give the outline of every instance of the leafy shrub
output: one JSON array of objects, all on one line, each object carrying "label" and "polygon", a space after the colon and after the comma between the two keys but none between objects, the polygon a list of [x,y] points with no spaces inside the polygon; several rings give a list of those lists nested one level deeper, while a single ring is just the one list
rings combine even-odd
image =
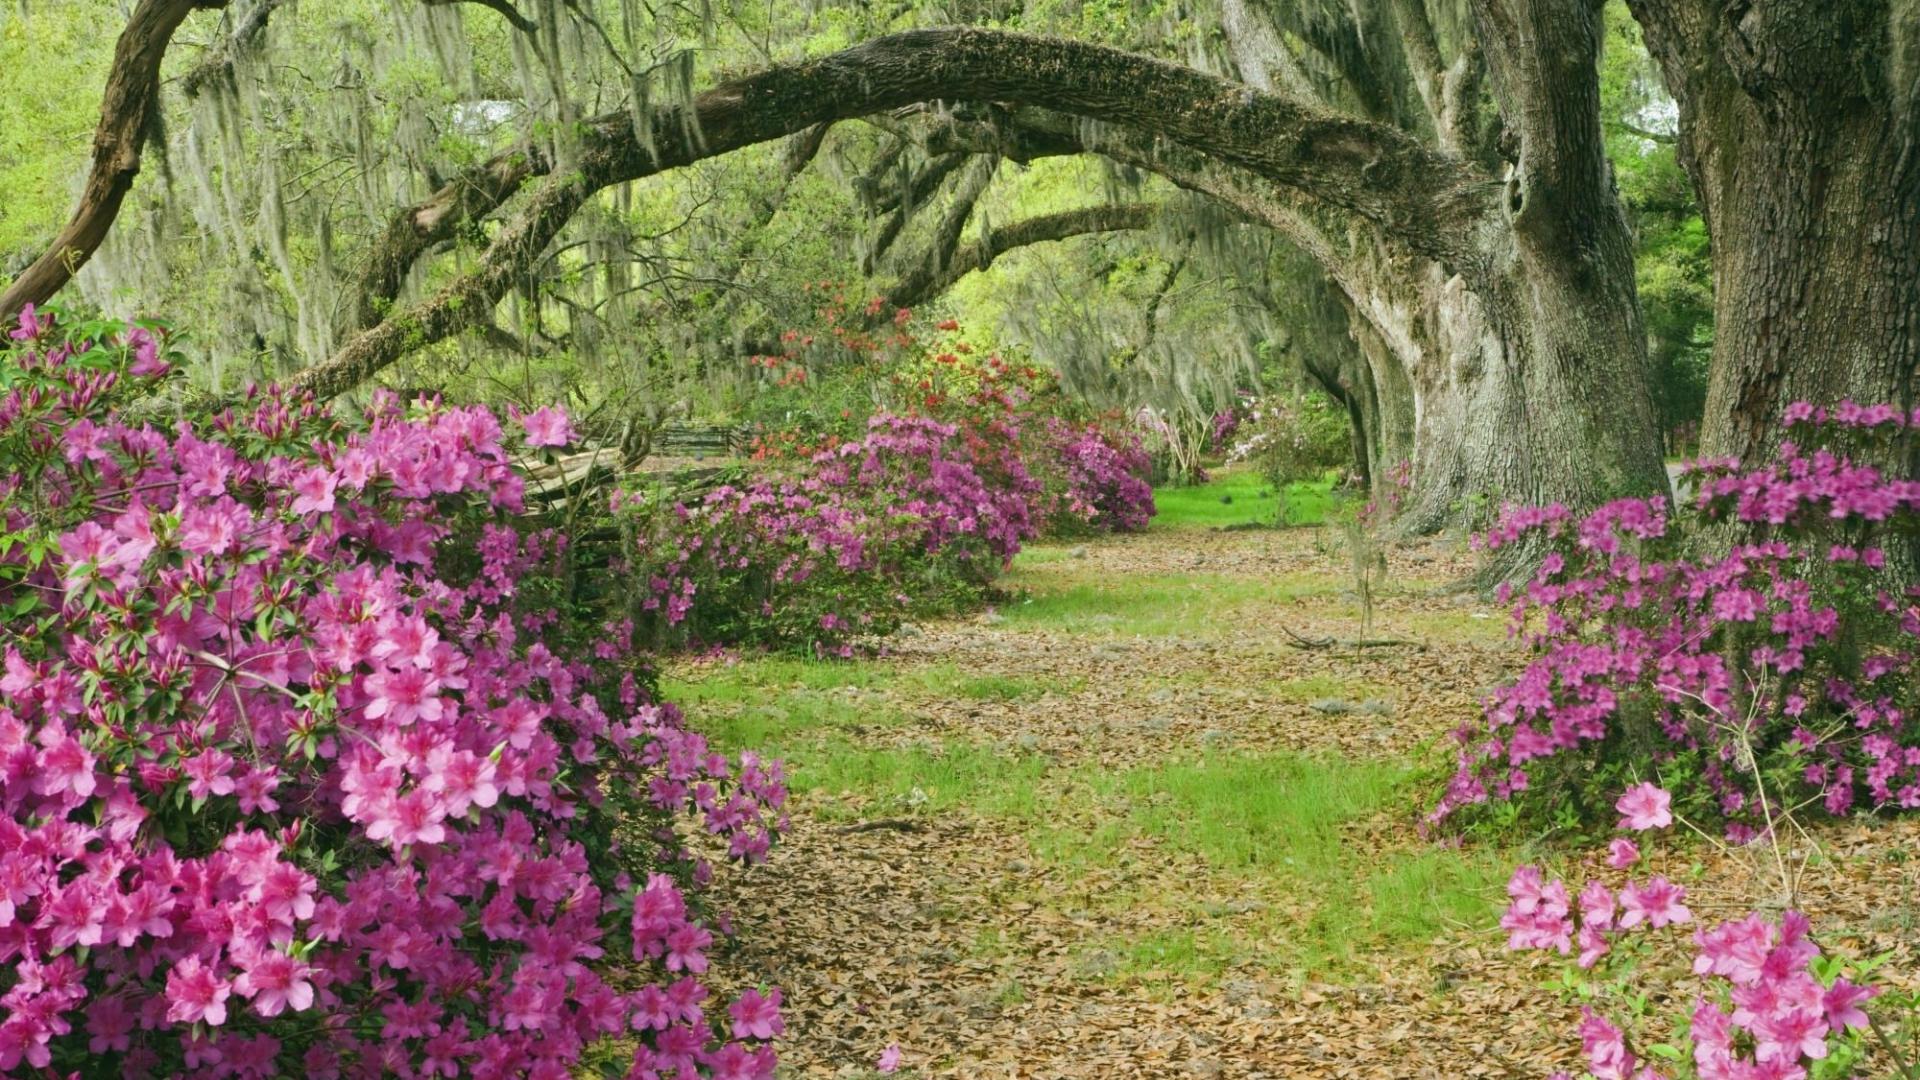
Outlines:
[{"label": "leafy shrub", "polygon": [[1227,463],[1250,462],[1277,491],[1284,493],[1290,483],[1320,479],[1332,470],[1352,463],[1352,448],[1347,416],[1333,401],[1317,391],[1293,394],[1273,394],[1241,402],[1244,419],[1234,427],[1237,437],[1227,452]]},{"label": "leafy shrub", "polygon": [[1537,574],[1513,599],[1514,627],[1526,635],[1535,656],[1516,680],[1490,695],[1482,724],[1462,727],[1459,769],[1434,814],[1436,822],[1466,807],[1535,791],[1588,809],[1634,774],[1658,774],[1689,809],[1724,817],[1734,838],[1767,831],[1775,811],[1756,795],[1766,778],[1793,804],[1810,798],[1836,816],[1860,806],[1920,807],[1920,697],[1914,654],[1920,642],[1920,587],[1888,564],[1910,568],[1920,513],[1920,481],[1890,478],[1852,456],[1863,442],[1907,439],[1920,420],[1887,406],[1795,407],[1787,415],[1791,433],[1812,435],[1827,444],[1816,449],[1787,442],[1772,465],[1747,468],[1733,461],[1703,462],[1690,471],[1698,500],[1674,517],[1662,500],[1620,500],[1578,520],[1562,505],[1511,511],[1487,540],[1490,545],[1539,544],[1545,552]]},{"label": "leafy shrub", "polygon": [[1047,418],[1047,462],[1056,468],[1042,473],[1047,481],[1046,531],[1054,536],[1087,533],[1144,531],[1155,511],[1152,489],[1146,478],[1152,468],[1149,457],[1136,434],[1114,432],[1093,423],[1074,425],[1055,417]]},{"label": "leafy shrub", "polygon": [[[122,410],[168,374],[164,336],[153,328],[53,321],[28,309],[1,364],[0,465],[4,467],[0,651],[0,1016],[0,1067],[208,1077],[387,1075],[572,1076],[587,1045],[614,1035],[636,1040],[635,1076],[668,1069],[739,1078],[771,1075],[778,996],[749,992],[716,1014],[700,981],[714,936],[692,901],[710,871],[674,833],[689,815],[735,859],[757,860],[781,825],[781,769],[748,756],[729,764],[648,695],[627,625],[573,602],[562,574],[568,539],[524,522],[508,433],[488,410],[378,401],[364,424],[346,423],[309,399],[268,393],[205,421],[159,429]],[[530,449],[567,441],[565,416],[546,408],[520,419]],[[606,982],[601,966],[628,955],[641,964],[621,990]]]},{"label": "leafy shrub", "polygon": [[954,426],[915,417],[878,416],[864,438],[815,452],[806,459],[740,484],[720,487],[687,504],[664,505],[657,497],[616,496],[633,542],[628,572],[643,583],[638,614],[661,640],[801,646],[848,655],[850,634],[886,632],[907,614],[948,608],[973,601],[1035,531],[1029,504],[1037,489],[1017,455],[964,439]]},{"label": "leafy shrub", "polygon": [[[1824,952],[1813,936],[1813,920],[1792,909],[1773,917],[1755,910],[1695,932],[1692,972],[1701,983],[1690,1007],[1666,1024],[1669,1039],[1662,1041],[1644,981],[1652,970],[1650,933],[1695,923],[1685,888],[1660,875],[1632,879],[1641,854],[1635,841],[1615,838],[1606,862],[1616,874],[1594,873],[1576,895],[1564,880],[1547,881],[1538,866],[1518,867],[1506,887],[1511,901],[1500,922],[1512,950],[1550,950],[1572,958],[1560,985],[1584,1005],[1578,1031],[1589,1076],[1599,1080],[1657,1080],[1686,1074],[1702,1080],[1801,1080],[1852,1076],[1865,1058],[1869,1031],[1879,1035],[1899,1077],[1919,1075],[1865,1009],[1878,997],[1881,1012],[1913,1015],[1913,997],[1856,981],[1877,962],[1863,964]],[[1623,827],[1641,831],[1673,825],[1670,793],[1642,782],[1618,799]]]}]

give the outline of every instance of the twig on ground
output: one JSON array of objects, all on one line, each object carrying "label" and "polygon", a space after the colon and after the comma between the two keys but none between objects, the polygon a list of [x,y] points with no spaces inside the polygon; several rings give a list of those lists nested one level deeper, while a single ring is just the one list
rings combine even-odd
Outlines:
[{"label": "twig on ground", "polygon": [[925,826],[923,822],[908,818],[891,818],[861,822],[835,829],[837,833],[848,834],[884,830],[915,832],[924,830]]}]

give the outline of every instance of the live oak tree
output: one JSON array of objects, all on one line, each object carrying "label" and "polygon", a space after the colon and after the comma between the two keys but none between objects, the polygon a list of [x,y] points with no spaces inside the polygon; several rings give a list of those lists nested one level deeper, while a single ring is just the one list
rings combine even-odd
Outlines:
[{"label": "live oak tree", "polygon": [[[1515,499],[1589,503],[1617,494],[1665,489],[1645,372],[1645,345],[1633,297],[1629,243],[1601,154],[1593,60],[1596,26],[1584,4],[1529,3],[1488,12],[1487,24],[1519,40],[1557,34],[1571,55],[1557,65],[1539,62],[1555,51],[1509,48],[1493,82],[1509,105],[1519,152],[1507,176],[1496,175],[1396,127],[1277,92],[1265,92],[1149,58],[1079,43],[967,28],[904,32],[803,64],[777,67],[722,84],[683,104],[656,108],[637,129],[626,112],[591,123],[571,174],[547,177],[494,239],[474,272],[353,337],[327,361],[296,376],[297,383],[328,393],[350,386],[417,346],[459,331],[504,295],[518,269],[539,255],[595,191],[826,122],[937,100],[1043,104],[1046,111],[1095,120],[1121,134],[1114,142],[1096,136],[1087,150],[1125,156],[1310,241],[1341,226],[1368,231],[1374,250],[1329,252],[1330,272],[1383,311],[1400,302],[1427,325],[1398,328],[1450,346],[1422,349],[1410,364],[1427,427],[1414,438],[1418,517],[1438,523],[1466,492],[1491,491]],[[1435,298],[1430,305],[1407,304],[1410,294]]]},{"label": "live oak tree", "polygon": [[[615,58],[615,85],[630,100],[595,117],[564,93],[546,93],[540,116],[564,120],[443,177],[428,198],[385,218],[346,277],[347,317],[316,318],[306,341],[329,343],[332,355],[296,378],[333,393],[431,343],[474,331],[534,349],[551,339],[538,317],[558,268],[606,266],[604,283],[578,300],[561,291],[571,337],[624,322],[733,314],[744,267],[766,253],[756,239],[838,121],[918,111],[909,185],[928,192],[883,206],[868,255],[885,256],[916,205],[938,192],[925,256],[888,257],[896,299],[920,299],[1017,244],[1136,226],[1165,207],[1122,203],[1011,223],[968,225],[988,159],[1093,152],[1155,172],[1287,237],[1313,262],[1348,321],[1354,347],[1313,364],[1360,424],[1359,448],[1381,465],[1411,454],[1417,483],[1407,525],[1427,529],[1455,517],[1474,495],[1587,503],[1615,493],[1664,491],[1627,235],[1609,177],[1594,71],[1602,24],[1599,6],[1582,0],[1497,0],[1269,5],[1223,0],[1216,13],[1230,79],[1093,45],[967,29],[892,34],[817,61],[728,78],[699,96],[684,65],[674,93],[651,92],[632,61]],[[702,199],[733,199],[744,222],[735,260],[691,274],[655,267],[634,280],[633,239],[594,231],[633,182],[785,136],[780,181],[748,197],[716,187]],[[526,9],[491,3],[502,40],[538,59],[522,82],[529,101],[594,31],[614,43],[585,0],[529,0]],[[719,288],[719,306],[625,301],[647,276]],[[517,338],[495,325],[501,303],[536,316]],[[236,29],[262,20],[275,4],[255,0]],[[459,273],[420,268],[453,249]],[[1663,61],[1673,47],[1639,12]],[[1685,124],[1700,107],[1679,88]],[[284,245],[267,245],[289,279]],[[1716,239],[1740,226],[1715,217]]]},{"label": "live oak tree", "polygon": [[1699,194],[1714,248],[1715,337],[1702,446],[1709,455],[1748,455],[1772,449],[1782,408],[1796,400],[1914,403],[1916,367],[1920,365],[1920,3],[1907,0],[1628,0],[1679,108],[1679,154]]}]

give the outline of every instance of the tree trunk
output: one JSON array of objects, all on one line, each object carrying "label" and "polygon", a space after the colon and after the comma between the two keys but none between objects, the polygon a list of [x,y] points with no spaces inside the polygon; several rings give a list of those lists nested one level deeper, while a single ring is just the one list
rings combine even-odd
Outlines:
[{"label": "tree trunk", "polygon": [[[1701,444],[1706,456],[1758,457],[1778,444],[1781,411],[1793,401],[1915,404],[1916,365],[1920,365],[1920,74],[1920,4],[1910,0],[1754,0],[1732,5],[1694,0],[1628,0],[1679,106],[1680,156],[1699,194],[1714,248],[1715,339]],[[1913,469],[1911,458],[1882,463]]]}]

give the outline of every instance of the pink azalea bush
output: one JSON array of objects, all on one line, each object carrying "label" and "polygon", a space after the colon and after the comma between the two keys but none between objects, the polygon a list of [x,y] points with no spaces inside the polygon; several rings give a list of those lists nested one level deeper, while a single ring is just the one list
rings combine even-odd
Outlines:
[{"label": "pink azalea bush", "polygon": [[[1520,866],[1507,884],[1510,903],[1501,920],[1510,948],[1574,954],[1567,984],[1586,1002],[1578,1029],[1587,1075],[1597,1080],[1657,1080],[1685,1075],[1701,1080],[1804,1080],[1811,1076],[1847,1076],[1862,1057],[1871,1022],[1863,1006],[1882,991],[1847,978],[1848,963],[1822,954],[1808,917],[1791,909],[1774,918],[1755,912],[1703,928],[1685,905],[1686,890],[1658,875],[1613,886],[1598,876],[1587,881],[1574,900],[1565,881],[1547,882],[1538,866]],[[1643,931],[1693,926],[1692,974],[1702,981],[1683,1017],[1669,1026],[1679,1037],[1657,1042],[1658,1026],[1646,1013],[1647,995],[1637,982],[1649,949]],[[1622,798],[1623,804],[1646,805],[1651,785],[1643,785]],[[1665,827],[1631,813],[1624,827],[1640,830]],[[1595,1000],[1630,1018],[1625,1029],[1591,1003]],[[1624,870],[1617,855],[1608,864]]]},{"label": "pink azalea bush", "polygon": [[975,599],[1036,531],[1030,503],[1037,488],[1017,456],[988,460],[971,451],[954,426],[921,417],[875,416],[864,438],[818,451],[786,469],[767,468],[750,480],[713,489],[694,499],[668,503],[649,491],[615,493],[615,508],[632,540],[622,571],[647,584],[636,600],[636,617],[658,642],[800,646],[849,655],[851,635],[885,632],[916,611],[951,608]]},{"label": "pink azalea bush", "polygon": [[1052,467],[1038,470],[1049,491],[1042,516],[1048,534],[1057,536],[1089,533],[1144,531],[1155,510],[1152,489],[1146,478],[1151,475],[1151,459],[1136,434],[1115,432],[1095,423],[1074,424],[1057,417],[1046,419],[1045,459]]},{"label": "pink azalea bush", "polygon": [[717,940],[696,901],[711,870],[679,835],[687,821],[737,861],[758,860],[783,824],[781,768],[749,755],[728,762],[651,697],[623,615],[578,603],[564,573],[568,538],[525,521],[513,447],[563,446],[572,428],[557,410],[536,410],[510,431],[488,410],[378,401],[363,424],[343,421],[306,398],[269,393],[201,422],[143,421],[123,408],[168,374],[163,336],[153,328],[62,322],[29,309],[0,365],[0,521],[0,808],[0,1069],[195,1077],[572,1076],[589,1047],[617,1037],[636,1048],[621,1069],[636,1077],[768,1077],[780,1028],[778,991],[718,1002],[701,982]]},{"label": "pink azalea bush", "polygon": [[1920,808],[1920,680],[1915,677],[1916,645],[1920,645],[1920,587],[1893,569],[1911,565],[1920,528],[1920,480],[1886,475],[1857,458],[1861,444],[1909,441],[1920,419],[1888,406],[1843,405],[1829,410],[1797,405],[1787,416],[1793,436],[1770,465],[1702,461],[1686,473],[1696,496],[1675,514],[1659,499],[1616,501],[1580,519],[1561,506],[1512,510],[1486,540],[1489,548],[1534,544],[1544,553],[1534,578],[1512,593],[1514,625],[1535,654],[1520,676],[1489,696],[1482,721],[1459,729],[1459,767],[1432,817],[1437,822],[1472,806],[1543,790],[1595,813],[1603,791],[1619,789],[1630,774],[1656,772],[1684,805],[1718,813],[1736,840],[1764,833],[1778,810],[1756,797],[1761,776],[1778,777],[1785,801],[1812,799],[1835,816],[1860,807]]}]

